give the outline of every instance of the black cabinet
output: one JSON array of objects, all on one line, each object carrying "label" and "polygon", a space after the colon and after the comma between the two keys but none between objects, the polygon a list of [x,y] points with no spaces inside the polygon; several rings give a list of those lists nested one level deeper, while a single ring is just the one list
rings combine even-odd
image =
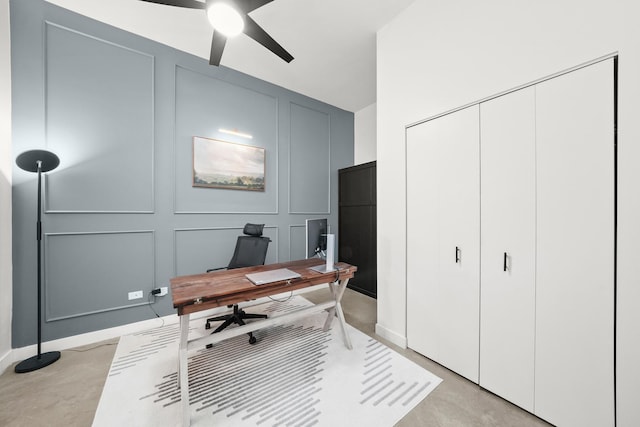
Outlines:
[{"label": "black cabinet", "polygon": [[369,296],[376,298],[377,294],[377,283],[376,214],[376,161],[339,170],[339,260],[359,267],[354,277],[349,282],[348,287]]}]

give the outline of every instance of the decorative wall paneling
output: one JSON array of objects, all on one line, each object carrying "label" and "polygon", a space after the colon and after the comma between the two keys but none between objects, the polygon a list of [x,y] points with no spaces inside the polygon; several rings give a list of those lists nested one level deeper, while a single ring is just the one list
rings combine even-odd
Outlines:
[{"label": "decorative wall paneling", "polygon": [[289,225],[289,259],[293,260],[298,259],[302,259],[306,258],[306,225]]},{"label": "decorative wall paneling", "polygon": [[[211,67],[204,60],[63,9],[43,0],[11,1],[12,85],[12,151],[17,154],[31,148],[47,148],[59,154],[61,166],[46,176],[43,227],[47,234],[46,265],[47,319],[42,332],[45,341],[145,320],[155,316],[147,305],[147,290],[166,285],[174,275],[196,273],[229,260],[237,236],[246,222],[266,223],[265,232],[272,240],[266,262],[284,261],[304,257],[304,220],[309,217],[326,217],[336,233],[338,219],[337,170],[353,164],[353,114],[223,67]],[[35,178],[14,166],[12,183],[13,233],[13,293],[12,346],[19,347],[35,343],[35,240],[33,235]],[[266,148],[266,191],[259,192],[191,187],[193,135]],[[170,296],[152,298],[153,309],[160,315],[175,313]],[[251,140],[221,133],[220,128],[236,129],[254,135]],[[144,290],[144,302],[127,300],[128,291]],[[124,232],[120,230],[148,230],[143,232]],[[93,271],[100,271],[99,279],[94,278]]]},{"label": "decorative wall paneling", "polygon": [[[407,336],[409,346],[555,425],[567,426],[612,426],[615,422],[614,382],[615,254],[615,166],[614,59],[608,59],[522,89],[434,119],[407,129]],[[466,247],[447,240],[455,227],[473,241],[480,235],[480,246],[471,250],[472,259],[479,257],[483,262],[471,265],[481,278],[468,277],[468,289],[456,288],[454,269],[464,268]],[[456,351],[474,336],[479,338],[474,350],[447,353],[447,343],[457,341]],[[460,330],[454,330],[450,324],[461,325],[469,309],[476,316],[479,308],[480,324],[468,323]],[[472,216],[480,206],[480,224]],[[473,375],[479,354],[479,378]],[[471,218],[461,217],[459,211],[472,212]],[[467,198],[467,194],[482,194],[477,200]],[[459,204],[455,205],[447,199],[454,198]],[[470,221],[476,226],[467,230]]]},{"label": "decorative wall paneling", "polygon": [[[135,231],[64,233],[48,233],[45,237],[45,251],[46,255],[44,291],[45,295],[45,321],[50,322],[86,316],[97,313],[118,310],[148,304],[148,295],[155,285],[155,239],[154,232],[150,230]],[[128,300],[128,292],[143,290],[143,299]],[[120,274],[114,275],[113,270],[116,266]]]},{"label": "decorative wall paneling", "polygon": [[[179,66],[175,66],[175,145],[174,149],[175,185],[175,213],[215,213],[278,214],[279,172],[278,165],[279,154],[278,133],[278,98],[261,92],[236,85],[214,77]],[[227,190],[223,191],[199,187],[192,187],[191,183],[193,154],[192,141],[193,135],[241,144],[261,147],[265,149],[265,192]],[[250,134],[253,138],[249,139],[238,136],[222,133],[220,129],[236,130]]]},{"label": "decorative wall paneling", "polygon": [[154,56],[52,23],[45,22],[45,127],[47,146],[61,158],[61,167],[53,174],[47,175],[46,212],[139,213],[153,213],[154,206]]},{"label": "decorative wall paneling", "polygon": [[[243,227],[227,227],[223,228],[205,228],[175,229],[174,249],[175,259],[174,275],[178,276],[203,272],[212,268],[225,267],[232,258],[236,243],[237,237],[243,235]],[[271,239],[267,253],[265,264],[278,262],[278,227],[264,226],[263,235]]]},{"label": "decorative wall paneling", "polygon": [[289,213],[316,214],[326,214],[330,213],[331,175],[329,166],[331,159],[331,150],[330,137],[331,133],[330,116],[326,113],[293,103],[290,106],[290,114],[289,181],[290,185],[289,202]]}]

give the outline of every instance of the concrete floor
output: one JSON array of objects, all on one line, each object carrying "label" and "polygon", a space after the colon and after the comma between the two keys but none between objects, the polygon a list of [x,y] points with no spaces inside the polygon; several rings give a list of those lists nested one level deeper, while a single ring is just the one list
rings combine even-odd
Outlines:
[{"label": "concrete floor", "polygon": [[[15,374],[12,366],[0,375],[0,426],[11,427],[70,426],[91,426],[96,408],[117,344],[117,339],[63,351],[61,359],[52,365],[31,373]],[[376,311],[376,300],[348,289],[343,299],[343,306],[347,322],[368,335],[374,337],[421,366],[443,379],[442,383],[425,399],[398,423],[397,427],[413,427],[417,426],[440,427],[473,426],[510,427],[549,426],[545,422],[509,403],[411,350],[399,348],[375,335]],[[326,300],[326,290],[317,290],[303,295],[313,302]]]}]

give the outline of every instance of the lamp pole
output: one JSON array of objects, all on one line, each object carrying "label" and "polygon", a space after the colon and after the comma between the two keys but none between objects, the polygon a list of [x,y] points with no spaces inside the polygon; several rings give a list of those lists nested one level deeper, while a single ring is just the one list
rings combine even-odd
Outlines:
[{"label": "lamp pole", "polygon": [[59,159],[54,153],[44,150],[32,150],[21,153],[16,159],[16,164],[22,169],[29,172],[36,172],[38,181],[37,186],[37,221],[36,225],[37,241],[37,344],[37,355],[24,360],[16,365],[15,372],[20,373],[30,372],[52,364],[60,358],[60,352],[56,351],[44,353],[41,352],[42,306],[42,280],[41,276],[42,230],[42,223],[41,219],[42,207],[41,202],[42,198],[41,191],[41,186],[42,174],[50,171],[56,168],[60,163]]}]

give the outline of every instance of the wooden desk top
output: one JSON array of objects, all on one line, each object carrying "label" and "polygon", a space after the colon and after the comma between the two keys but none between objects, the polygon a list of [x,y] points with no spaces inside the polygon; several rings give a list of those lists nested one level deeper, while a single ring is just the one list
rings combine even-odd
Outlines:
[{"label": "wooden desk top", "polygon": [[[175,277],[170,281],[174,308],[178,310],[179,315],[188,314],[216,307],[230,305],[245,301],[276,294],[343,279],[352,278],[358,267],[340,262],[335,264],[338,272],[320,273],[310,269],[310,267],[321,265],[325,262],[317,258],[308,259],[268,265],[210,272],[193,275]],[[244,276],[248,273],[280,269],[287,268],[301,275],[301,278],[274,282],[261,285],[255,285]]]}]

